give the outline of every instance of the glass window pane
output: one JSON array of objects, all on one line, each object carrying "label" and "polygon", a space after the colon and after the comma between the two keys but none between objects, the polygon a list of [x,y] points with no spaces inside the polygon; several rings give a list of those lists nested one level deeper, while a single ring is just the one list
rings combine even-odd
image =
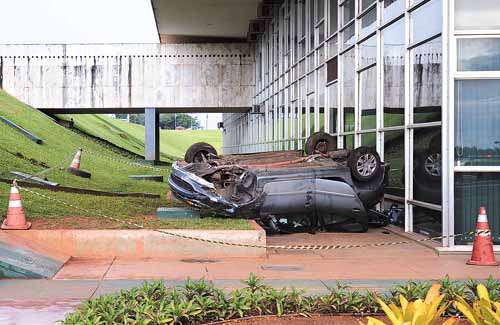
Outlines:
[{"label": "glass window pane", "polygon": [[384,22],[387,22],[392,19],[403,13],[405,9],[405,4],[404,0],[384,0],[383,5],[383,11],[382,13]]},{"label": "glass window pane", "polygon": [[442,52],[442,46],[441,37],[438,38],[419,46],[412,51],[413,59],[413,87],[412,91],[414,95],[413,101],[414,109],[414,123],[432,122],[441,120],[441,108],[442,86],[441,68]]},{"label": "glass window pane", "polygon": [[376,149],[376,133],[374,132],[370,133],[365,133],[361,134],[361,144],[362,146],[366,146],[371,148]]},{"label": "glass window pane", "polygon": [[337,45],[337,36],[333,36],[327,43],[328,49],[328,57],[330,58],[337,55],[338,46]]},{"label": "glass window pane", "polygon": [[316,22],[318,22],[324,18],[324,1],[326,0],[316,0]]},{"label": "glass window pane", "polygon": [[338,57],[335,57],[333,58],[327,62],[327,82],[330,82],[338,79]]},{"label": "glass window pane", "polygon": [[384,132],[384,157],[383,161],[389,165],[388,184],[385,189],[387,194],[395,195],[401,197],[405,197],[405,189],[404,182],[405,184],[404,168],[405,164],[404,149],[404,130],[400,130],[396,131]]},{"label": "glass window pane", "polygon": [[468,38],[466,39],[458,39],[457,50],[457,61],[458,65],[457,69],[460,71],[500,71],[500,38],[482,38],[474,39]]},{"label": "glass window pane", "polygon": [[342,56],[344,66],[342,75],[343,79],[342,89],[342,95],[344,111],[344,132],[354,131],[354,95],[355,91],[354,87],[355,83],[354,56],[354,49],[351,49]]},{"label": "glass window pane", "polygon": [[488,29],[500,29],[500,21],[499,17],[500,9],[500,1],[494,0],[455,0],[455,29],[460,30],[469,29],[473,30]]},{"label": "glass window pane", "polygon": [[354,18],[355,12],[355,4],[354,0],[346,0],[343,5],[342,7],[343,11],[343,21],[342,19],[343,25],[342,23],[343,26],[347,23]]},{"label": "glass window pane", "polygon": [[318,57],[317,64],[318,66],[322,65],[325,61],[325,48],[326,47],[322,46],[317,50],[317,59]]},{"label": "glass window pane", "polygon": [[441,204],[441,127],[414,128],[414,144],[413,161],[414,165],[413,176],[413,199],[439,205]]},{"label": "glass window pane", "polygon": [[324,42],[325,38],[325,25],[323,21],[317,28],[318,30],[318,45]]},{"label": "glass window pane", "polygon": [[352,24],[347,27],[343,32],[343,49],[345,49],[350,46],[355,44],[355,26],[353,22]]},{"label": "glass window pane", "polygon": [[[455,173],[455,233],[468,233],[475,230],[476,222],[476,217],[479,207],[484,206],[487,210],[489,226],[492,233],[493,241],[496,245],[500,244],[500,206],[498,198],[500,197],[500,173]],[[456,244],[465,244],[473,242],[474,236],[458,237],[454,240]]]},{"label": "glass window pane", "polygon": [[376,24],[376,18],[377,16],[376,11],[376,7],[375,7],[371,9],[364,15],[363,16],[360,21],[360,38],[361,38],[369,34],[375,30]]},{"label": "glass window pane", "polygon": [[354,135],[347,135],[345,136],[344,137],[344,149],[354,149]]},{"label": "glass window pane", "polygon": [[424,40],[442,32],[442,0],[432,0],[418,8],[410,14],[411,42],[413,44],[420,42]]},{"label": "glass window pane", "polygon": [[500,85],[500,80],[461,80],[455,82],[455,157],[457,165],[474,166],[483,166],[500,165],[500,97],[499,93]]},{"label": "glass window pane", "polygon": [[337,99],[338,101],[338,87],[336,82],[335,84],[331,85],[328,88],[329,104],[329,124],[330,130],[329,128],[329,133],[337,133],[338,110]]},{"label": "glass window pane", "polygon": [[424,208],[417,206],[413,206],[413,222],[414,232],[429,236],[430,237],[436,237],[442,235],[442,213],[439,211]]},{"label": "glass window pane", "polygon": [[360,72],[359,100],[361,129],[363,130],[376,128],[376,99],[377,95],[376,88],[376,66]]},{"label": "glass window pane", "polygon": [[384,94],[383,98],[384,114],[383,127],[404,125],[405,90],[404,65],[405,60],[404,57],[406,49],[405,47],[404,18],[393,24],[392,24],[382,31],[383,47],[384,81]]},{"label": "glass window pane", "polygon": [[361,0],[359,1],[360,7],[360,12],[364,11],[366,9],[372,4],[376,1],[374,0]]},{"label": "glass window pane", "polygon": [[310,1],[309,2],[310,6],[309,17],[309,25],[310,42],[310,46],[309,50],[312,50],[314,47],[315,42],[314,41],[314,25],[315,25],[313,17],[314,17],[314,1],[312,0]]},{"label": "glass window pane", "polygon": [[376,48],[376,37],[374,36],[359,44],[359,66],[358,68],[360,69],[371,64],[376,63]]},{"label": "glass window pane", "polygon": [[309,135],[313,134],[315,129],[315,122],[314,111],[315,101],[314,94],[312,94],[308,96],[309,100],[308,99],[309,107],[309,115],[310,121],[309,125],[310,127],[309,131]]},{"label": "glass window pane", "polygon": [[329,36],[337,31],[338,19],[338,0],[330,0],[330,4],[329,21]]}]

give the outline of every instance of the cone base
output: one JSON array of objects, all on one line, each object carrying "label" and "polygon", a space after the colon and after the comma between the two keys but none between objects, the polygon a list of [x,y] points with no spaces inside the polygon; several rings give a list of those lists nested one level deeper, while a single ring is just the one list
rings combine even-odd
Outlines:
[{"label": "cone base", "polygon": [[469,265],[484,266],[499,266],[500,264],[500,262],[492,261],[478,261],[470,260],[465,263]]},{"label": "cone base", "polygon": [[7,219],[5,219],[0,227],[1,229],[6,230],[27,230],[31,228],[31,222],[27,222],[23,225],[7,225]]}]

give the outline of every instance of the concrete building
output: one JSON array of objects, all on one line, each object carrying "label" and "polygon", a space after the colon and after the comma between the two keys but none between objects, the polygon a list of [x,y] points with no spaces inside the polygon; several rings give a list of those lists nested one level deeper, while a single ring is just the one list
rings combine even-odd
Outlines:
[{"label": "concrete building", "polygon": [[158,158],[158,113],[163,112],[222,112],[224,125],[224,153],[244,153],[260,151],[301,149],[308,136],[317,131],[330,132],[337,140],[338,148],[353,148],[362,145],[375,147],[391,169],[384,206],[396,205],[404,210],[400,223],[406,231],[445,236],[441,244],[445,250],[469,249],[473,236],[454,236],[473,231],[479,206],[486,206],[496,245],[500,244],[500,127],[498,88],[500,84],[500,2],[492,0],[170,0],[152,0],[160,40],[162,44],[36,45],[0,45],[0,87],[36,107],[51,112],[89,113],[116,113],[146,111],[147,159]]}]

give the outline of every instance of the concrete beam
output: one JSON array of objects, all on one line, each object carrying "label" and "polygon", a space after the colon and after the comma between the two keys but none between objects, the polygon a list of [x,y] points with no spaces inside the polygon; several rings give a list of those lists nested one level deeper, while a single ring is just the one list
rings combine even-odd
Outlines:
[{"label": "concrete beam", "polygon": [[153,163],[160,160],[160,149],[159,145],[160,137],[160,114],[156,108],[146,108],[145,111],[145,159]]}]

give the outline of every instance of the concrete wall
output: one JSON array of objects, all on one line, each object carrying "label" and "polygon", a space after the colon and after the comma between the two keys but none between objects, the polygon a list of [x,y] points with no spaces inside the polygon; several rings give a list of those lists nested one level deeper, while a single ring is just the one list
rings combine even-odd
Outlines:
[{"label": "concrete wall", "polygon": [[96,112],[119,112],[141,110],[145,107],[155,107],[163,111],[170,111],[174,108],[191,112],[218,111],[245,111],[251,106],[254,89],[254,57],[252,47],[246,43],[232,43],[230,44],[111,44],[87,45],[0,45],[0,86],[12,95],[34,107],[44,109],[84,110]]}]

